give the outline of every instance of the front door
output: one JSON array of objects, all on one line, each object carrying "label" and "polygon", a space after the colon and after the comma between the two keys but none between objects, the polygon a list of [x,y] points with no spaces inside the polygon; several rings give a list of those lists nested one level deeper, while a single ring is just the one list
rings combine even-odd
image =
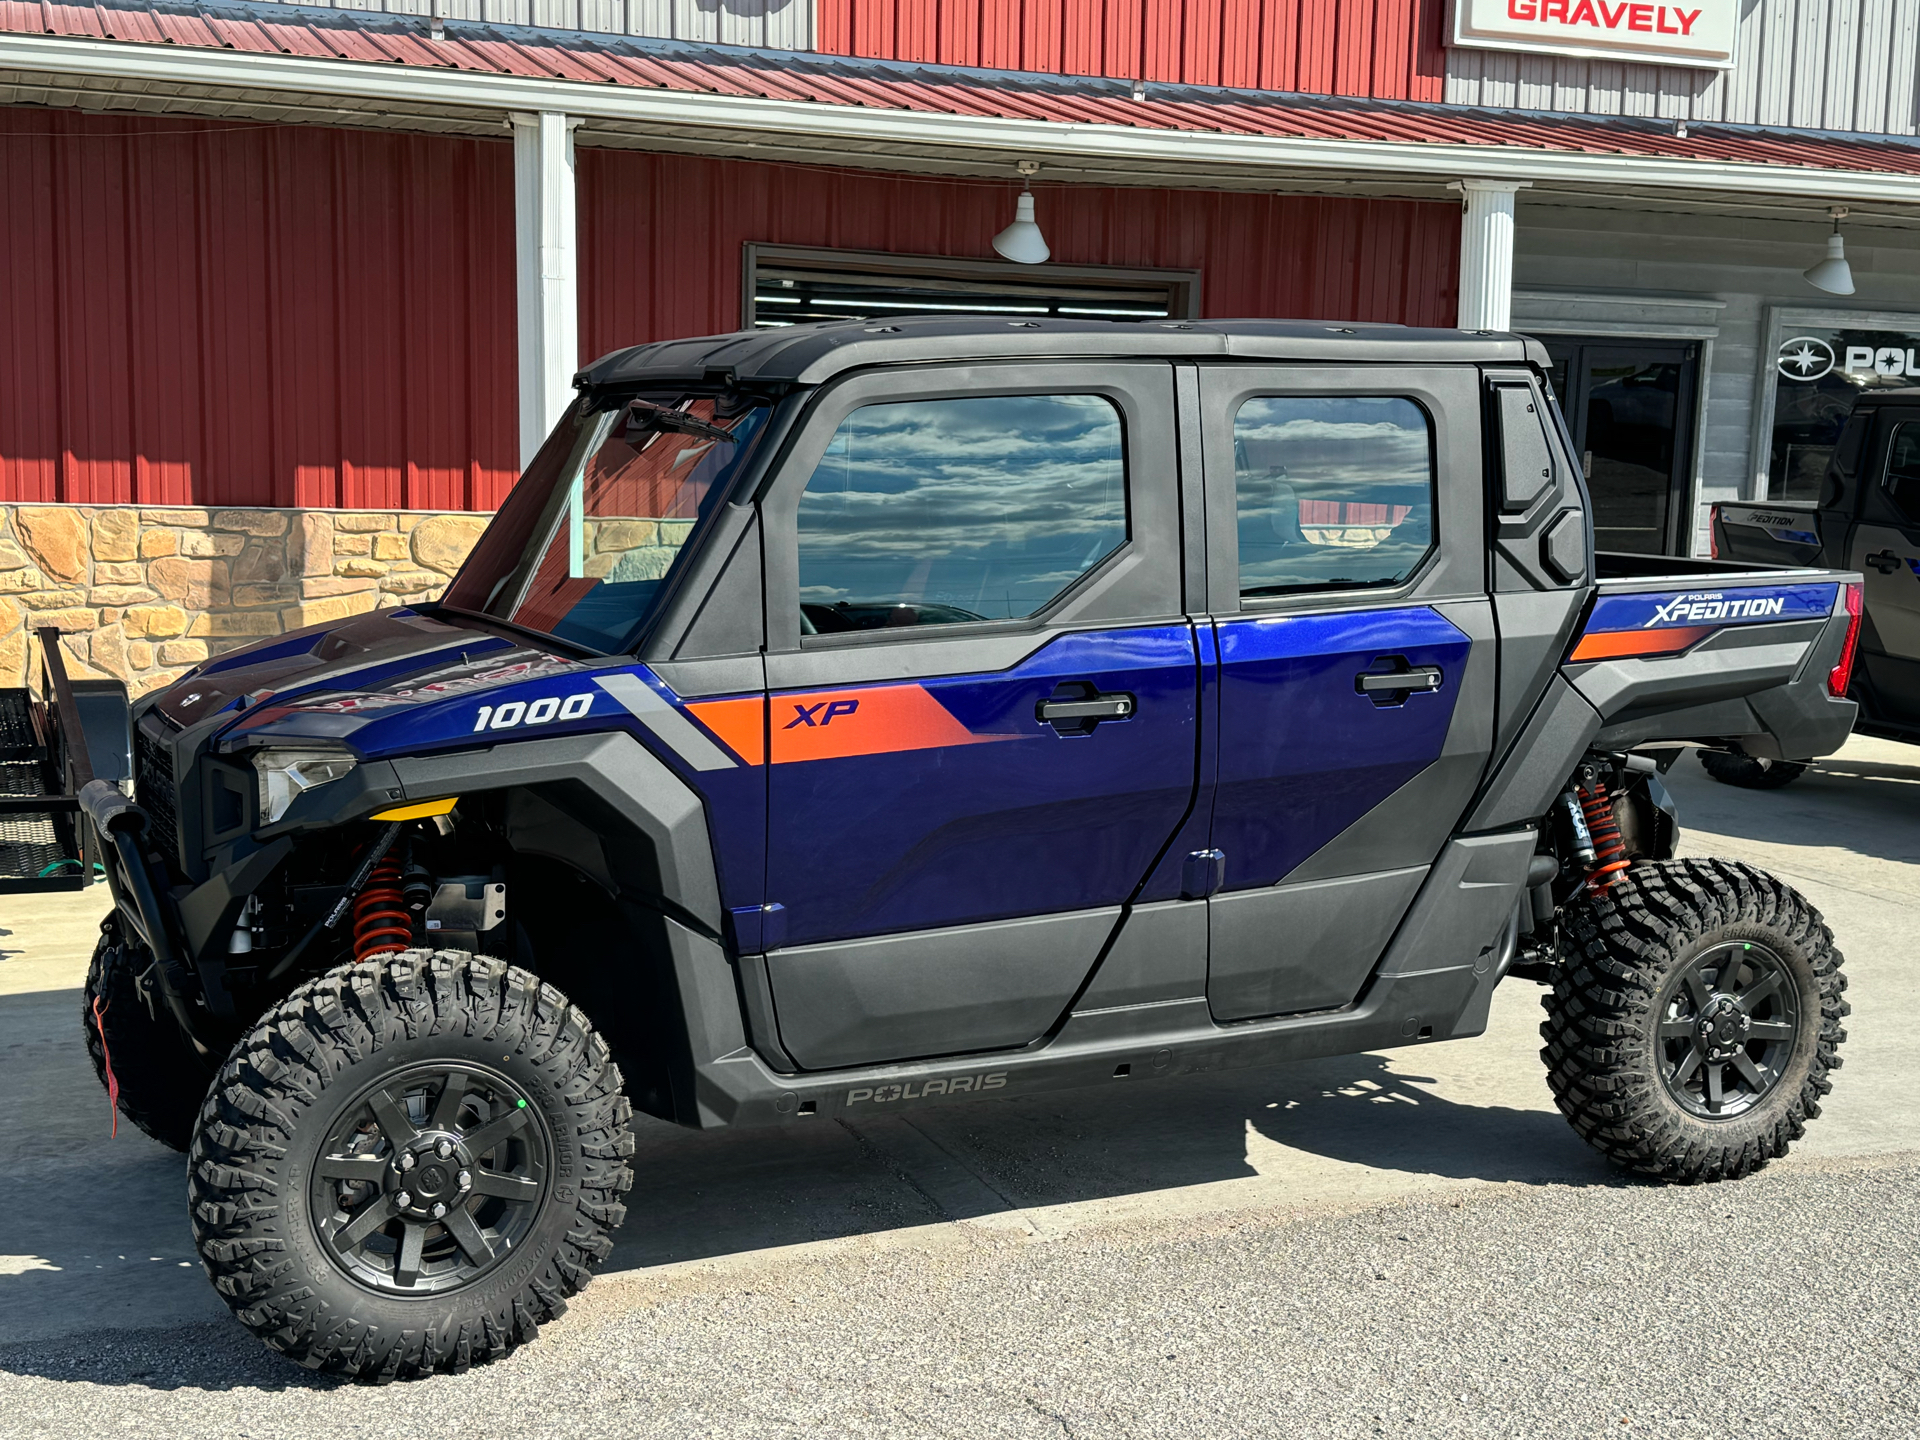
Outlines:
[{"label": "front door", "polygon": [[1209,903],[1209,1010],[1221,1021],[1345,1006],[1360,992],[1478,783],[1491,745],[1495,662],[1482,532],[1479,374],[1471,368],[1398,369],[1221,366],[1201,369],[1210,605],[1219,651],[1219,755],[1211,834],[1224,879]]},{"label": "front door", "polygon": [[1588,482],[1597,550],[1649,554],[1687,554],[1690,540],[1690,480],[1699,350],[1697,343],[1560,337],[1544,338],[1553,363],[1550,379],[1569,425]]},{"label": "front door", "polygon": [[805,1069],[1022,1046],[1054,1025],[1093,968],[1127,903],[1190,808],[1195,785],[1198,669],[1193,625],[1182,615],[1171,367],[1154,363],[958,366],[854,377],[820,399],[767,499],[769,815],[767,965],[782,1046]]}]

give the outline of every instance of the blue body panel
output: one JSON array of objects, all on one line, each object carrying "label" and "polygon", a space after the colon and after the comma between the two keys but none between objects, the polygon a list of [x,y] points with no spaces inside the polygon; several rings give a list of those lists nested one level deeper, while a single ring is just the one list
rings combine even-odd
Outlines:
[{"label": "blue body panel", "polygon": [[1760,584],[1640,591],[1598,597],[1583,633],[1690,627],[1762,624],[1826,618],[1834,609],[1838,586],[1831,582],[1798,585]]},{"label": "blue body panel", "polygon": [[[1009,671],[918,682],[956,721],[982,742],[772,765],[767,899],[785,906],[787,946],[1117,905],[1129,898],[1190,805],[1195,779],[1197,663],[1193,629],[1175,625],[1063,635]],[[1064,681],[1091,681],[1102,691],[1126,691],[1139,700],[1136,715],[1099,724],[1091,735],[1062,736],[1036,718],[1036,705]],[[777,693],[772,708],[778,718],[787,710]]]},{"label": "blue body panel", "polygon": [[[1272,885],[1404,783],[1438,759],[1445,742],[1471,640],[1428,606],[1327,614],[1250,617],[1217,623],[1220,669],[1219,759],[1211,842],[1226,854],[1225,891]],[[1355,677],[1387,656],[1405,657],[1409,667],[1438,666],[1443,679],[1438,691],[1410,693],[1400,705],[1379,706],[1356,689]]]}]

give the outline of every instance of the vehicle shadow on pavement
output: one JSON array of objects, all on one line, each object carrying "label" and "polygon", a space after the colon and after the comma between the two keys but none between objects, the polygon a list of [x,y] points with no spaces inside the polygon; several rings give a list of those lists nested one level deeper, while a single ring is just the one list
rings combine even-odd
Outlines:
[{"label": "vehicle shadow on pavement", "polygon": [[1834,846],[1837,815],[1846,817],[1846,850],[1880,860],[1913,863],[1917,857],[1916,805],[1921,795],[1921,766],[1891,761],[1830,757],[1815,763],[1806,773],[1778,791],[1749,791],[1716,783],[1691,759],[1684,759],[1670,772],[1669,783],[1679,801],[1682,829],[1737,836],[1751,842],[1797,846],[1815,845],[1817,836]]}]

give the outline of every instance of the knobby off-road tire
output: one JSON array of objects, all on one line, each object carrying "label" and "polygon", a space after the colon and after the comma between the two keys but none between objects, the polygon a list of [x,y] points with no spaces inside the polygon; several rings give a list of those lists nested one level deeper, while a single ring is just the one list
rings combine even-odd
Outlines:
[{"label": "knobby off-road tire", "polygon": [[1712,778],[1723,783],[1744,788],[1769,790],[1785,787],[1808,769],[1806,764],[1787,761],[1769,760],[1746,755],[1705,749],[1697,752],[1704,768]]},{"label": "knobby off-road tire", "polygon": [[590,1265],[607,1257],[631,1179],[631,1109],[606,1046],[577,1007],[524,969],[463,953],[414,950],[338,968],[302,986],[263,1018],[227,1059],[208,1094],[190,1156],[192,1223],[203,1266],[238,1318],[270,1347],[312,1369],[380,1382],[490,1362],[535,1336],[590,1279]]},{"label": "knobby off-road tire", "polygon": [[[127,936],[116,915],[107,917],[83,987],[83,1024],[88,1052],[97,1078],[112,1096],[117,1085],[116,1109],[142,1132],[174,1150],[186,1152],[215,1067],[184,1038],[170,1015],[161,1008],[156,1019],[134,982],[152,959],[144,947]],[[109,1060],[114,1084],[109,1085]]]},{"label": "knobby off-road tire", "polygon": [[1729,861],[1687,859],[1634,865],[1603,895],[1573,905],[1567,917],[1572,952],[1554,976],[1541,1052],[1557,1105],[1581,1136],[1611,1160],[1632,1170],[1684,1183],[1739,1178],[1784,1155],[1820,1111],[1845,1038],[1842,960],[1818,911],[1793,890],[1759,869]]}]

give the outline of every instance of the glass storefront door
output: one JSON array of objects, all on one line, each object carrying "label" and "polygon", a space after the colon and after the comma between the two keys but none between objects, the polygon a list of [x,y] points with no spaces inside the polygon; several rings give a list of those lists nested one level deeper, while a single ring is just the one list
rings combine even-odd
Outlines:
[{"label": "glass storefront door", "polygon": [[1612,337],[1543,336],[1553,364],[1551,380],[1581,457],[1594,511],[1597,550],[1650,554],[1685,554],[1688,543],[1690,471],[1699,364],[1699,344]]},{"label": "glass storefront door", "polygon": [[1777,329],[1791,331],[1780,338],[1775,349],[1775,400],[1767,461],[1767,500],[1816,501],[1832,451],[1859,395],[1870,389],[1913,387],[1921,373],[1917,365],[1917,334],[1912,330],[1855,328],[1814,323],[1788,324],[1795,316],[1777,318]]}]

